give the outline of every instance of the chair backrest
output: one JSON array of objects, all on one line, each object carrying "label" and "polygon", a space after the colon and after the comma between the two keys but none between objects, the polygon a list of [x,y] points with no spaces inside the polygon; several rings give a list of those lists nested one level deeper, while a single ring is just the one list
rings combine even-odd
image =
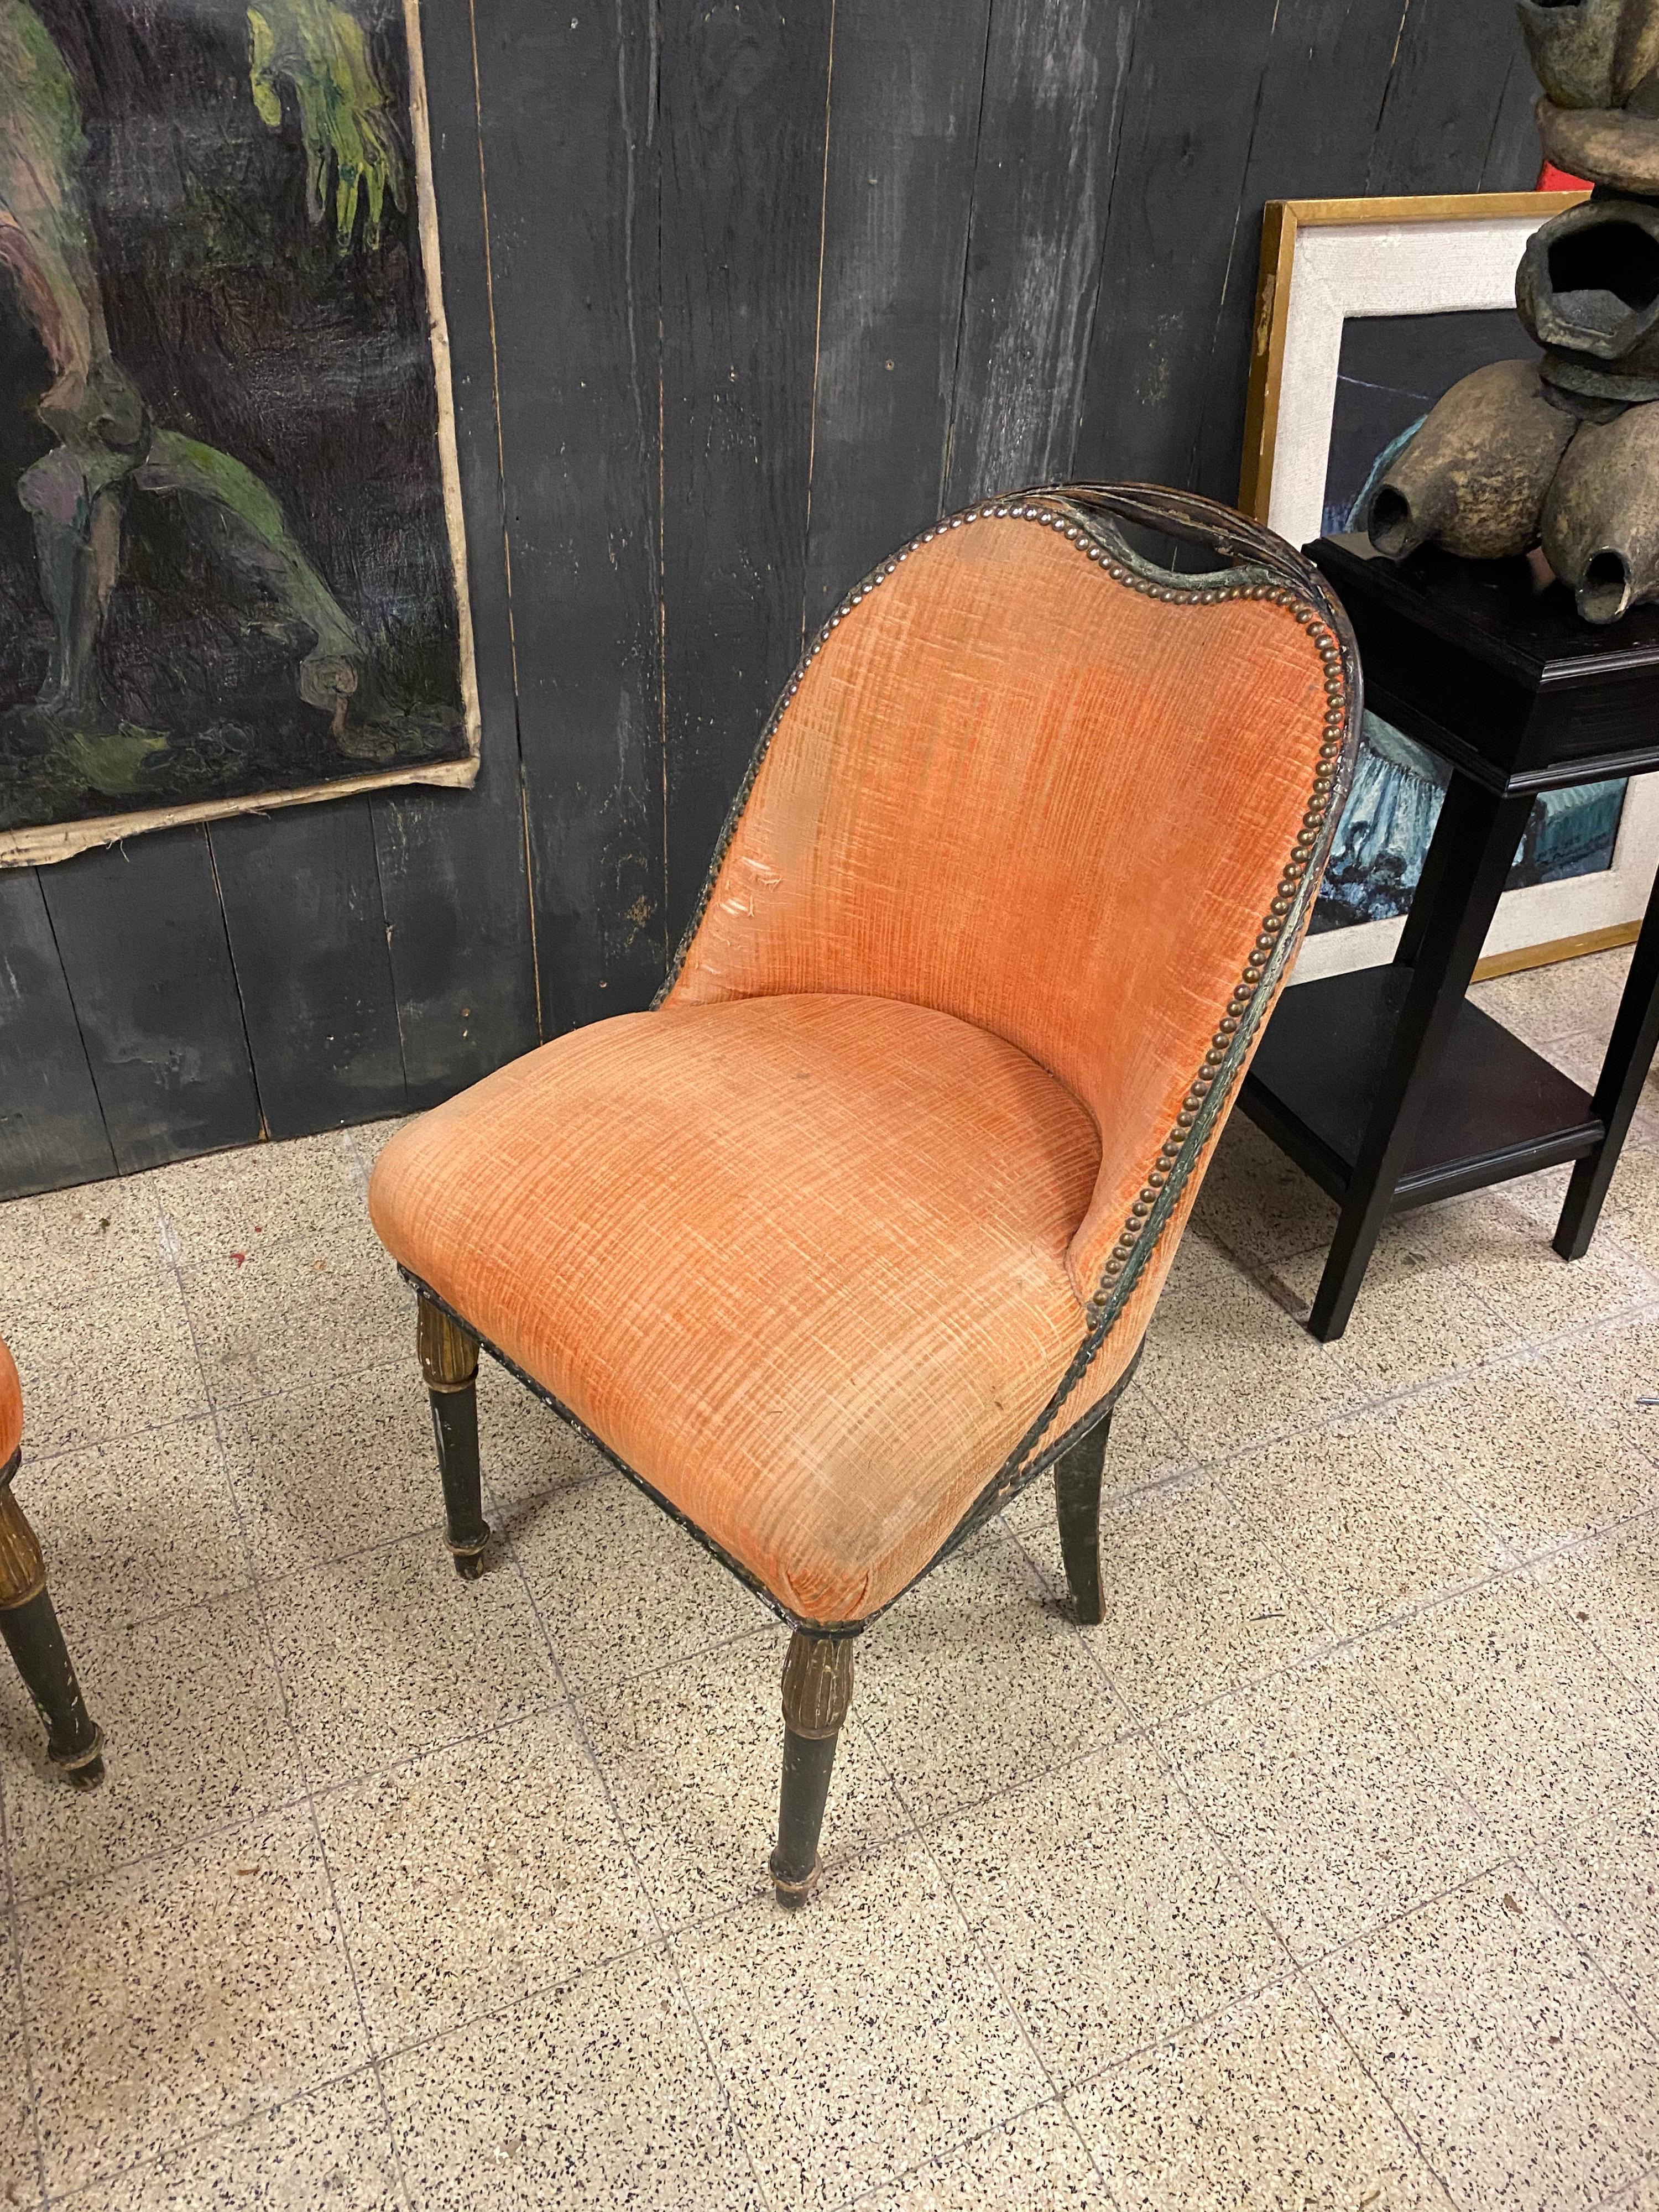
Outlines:
[{"label": "chair backrest", "polygon": [[[1351,759],[1359,702],[1351,638],[1316,570],[1267,532],[1212,503],[1144,488],[1075,486],[999,499],[942,520],[853,592],[808,653],[769,726],[665,996],[696,1003],[755,994],[846,992],[918,1001],[1000,1034],[1063,1081],[1092,1112],[1103,1147],[1094,1199],[1067,1256],[1079,1297],[1097,1305],[1132,1266],[1139,1233],[1163,1225],[1238,1074],[1303,931]],[[1119,525],[1129,521],[1210,541],[1234,564],[1203,575],[1176,575],[1136,556]]]}]

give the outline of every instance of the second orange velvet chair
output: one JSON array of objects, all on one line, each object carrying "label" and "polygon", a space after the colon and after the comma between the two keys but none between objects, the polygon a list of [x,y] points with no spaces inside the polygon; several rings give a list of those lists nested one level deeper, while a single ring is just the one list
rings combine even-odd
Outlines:
[{"label": "second orange velvet chair", "polygon": [[[1080,1617],[1101,1618],[1098,1511],[1105,1437],[1220,1126],[1304,931],[1352,760],[1359,696],[1349,633],[1316,571],[1271,534],[1210,503],[1142,488],[1071,486],[994,501],[940,522],[866,579],[811,646],[763,735],[688,936],[657,1007],[563,1036],[401,1131],[380,1158],[370,1201],[379,1234],[419,1290],[420,1356],[432,1399],[452,1552],[469,1576],[484,1554],[472,1382],[482,1345],[562,1411],[793,1626],[784,1675],[784,1777],[773,1877],[785,1903],[808,1895],[857,1632],[1025,1485],[1054,1467],[1063,1549]],[[1173,574],[1133,550],[1143,526],[1212,546],[1209,572]]]}]

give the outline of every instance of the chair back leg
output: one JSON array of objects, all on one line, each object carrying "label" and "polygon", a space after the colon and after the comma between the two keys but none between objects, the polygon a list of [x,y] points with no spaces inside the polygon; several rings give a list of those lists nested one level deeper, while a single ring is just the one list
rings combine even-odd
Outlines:
[{"label": "chair back leg", "polygon": [[850,1703],[853,1680],[852,1638],[820,1636],[797,1630],[786,1654],[782,1683],[785,1739],[777,1843],[769,1863],[779,1903],[792,1909],[805,1905],[821,1874],[818,1845],[838,1735]]},{"label": "chair back leg", "polygon": [[1100,1506],[1104,1460],[1112,1417],[1109,1410],[1054,1463],[1056,1503],[1061,1550],[1076,1616],[1081,1625],[1099,1625],[1103,1611],[1100,1552]]},{"label": "chair back leg", "polygon": [[483,1571],[483,1554],[491,1532],[483,1516],[476,1404],[476,1381],[479,1354],[478,1340],[423,1293],[418,1299],[417,1343],[420,1361],[428,1395],[445,1503],[447,1544],[458,1573],[465,1579],[477,1579]]}]

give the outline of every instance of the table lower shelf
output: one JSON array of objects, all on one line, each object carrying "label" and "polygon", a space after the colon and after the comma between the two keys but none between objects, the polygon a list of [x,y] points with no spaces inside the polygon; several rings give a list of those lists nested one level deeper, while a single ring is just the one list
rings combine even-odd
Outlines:
[{"label": "table lower shelf", "polygon": [[[1460,1008],[1391,1204],[1398,1209],[1458,1194],[1585,1155],[1605,1134],[1588,1092],[1467,1000]],[[1411,978],[1410,969],[1389,964],[1295,986],[1284,993],[1243,1086],[1239,1103],[1246,1115],[1334,1198],[1345,1195]]]}]

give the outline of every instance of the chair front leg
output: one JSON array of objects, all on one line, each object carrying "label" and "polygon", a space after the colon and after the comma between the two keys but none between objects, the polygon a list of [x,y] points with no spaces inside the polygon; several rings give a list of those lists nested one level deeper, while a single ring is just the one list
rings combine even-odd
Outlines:
[{"label": "chair front leg", "polygon": [[1103,1614],[1100,1552],[1100,1508],[1104,1458],[1112,1419],[1109,1410],[1056,1462],[1054,1469],[1059,1530],[1065,1567],[1077,1619],[1083,1625],[1099,1625]]},{"label": "chair front leg", "polygon": [[48,1592],[42,1549],[12,1492],[10,1482],[17,1464],[16,1456],[0,1474],[0,1632],[47,1729],[49,1759],[64,1770],[70,1784],[83,1790],[95,1787],[104,1778],[100,1732],[88,1713]]},{"label": "chair front leg", "polygon": [[769,1863],[780,1905],[793,1909],[805,1905],[817,1885],[820,1871],[818,1844],[838,1735],[850,1703],[854,1677],[851,1638],[830,1638],[797,1630],[791,1638],[783,1668],[782,1693],[785,1738],[777,1841]]},{"label": "chair front leg", "polygon": [[428,1394],[445,1502],[447,1543],[457,1572],[465,1579],[477,1578],[483,1571],[483,1553],[491,1531],[483,1517],[476,1406],[476,1380],[479,1355],[478,1340],[423,1293],[418,1300],[417,1339],[420,1363]]}]

